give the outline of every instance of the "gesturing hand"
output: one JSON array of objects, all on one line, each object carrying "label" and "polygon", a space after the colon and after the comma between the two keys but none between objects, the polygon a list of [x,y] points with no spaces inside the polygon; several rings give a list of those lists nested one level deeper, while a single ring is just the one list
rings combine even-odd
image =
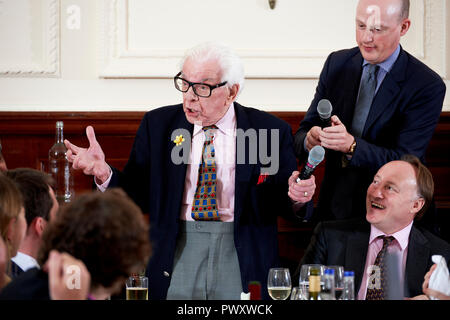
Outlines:
[{"label": "gesturing hand", "polygon": [[94,130],[92,126],[88,126],[86,129],[86,134],[89,141],[89,148],[82,148],[73,144],[66,139],[64,143],[68,150],[67,153],[67,157],[73,168],[82,170],[85,175],[93,175],[97,179],[97,183],[102,184],[107,180],[110,174],[110,168],[105,161],[105,155],[101,147],[96,139]]}]

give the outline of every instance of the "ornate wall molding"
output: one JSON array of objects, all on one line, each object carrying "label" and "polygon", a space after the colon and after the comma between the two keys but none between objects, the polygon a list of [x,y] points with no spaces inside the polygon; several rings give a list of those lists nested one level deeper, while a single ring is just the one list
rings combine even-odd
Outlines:
[{"label": "ornate wall molding", "polygon": [[[14,29],[8,25],[0,29],[0,39],[4,38],[9,39],[16,37],[22,39],[19,46],[14,40],[7,43],[0,43],[3,48],[0,49],[0,76],[13,77],[58,77],[60,74],[60,0],[30,0],[26,1],[6,0],[0,2],[0,14],[6,15],[5,21],[13,18],[7,14],[11,14],[14,16]],[[38,32],[39,41],[32,37],[32,32]],[[16,53],[20,53],[11,62],[11,52]],[[7,62],[3,58],[9,53],[9,58]]]},{"label": "ornate wall molding", "polygon": [[[98,76],[106,78],[165,78],[173,76],[178,62],[186,48],[169,47],[165,44],[140,38],[140,42],[136,46],[136,39],[140,37],[132,32],[136,30],[140,30],[140,26],[132,25],[138,23],[138,15],[144,12],[149,19],[155,18],[151,3],[132,0],[104,0],[102,9],[103,13],[102,30],[103,44],[101,60],[103,65]],[[325,60],[329,53],[340,48],[325,45],[320,48],[315,48],[313,42],[314,29],[298,32],[298,38],[291,41],[301,41],[303,33],[311,33],[313,37],[307,38],[312,43],[307,43],[306,49],[292,48],[271,48],[259,40],[248,41],[247,47],[234,46],[245,62],[247,78],[317,78]],[[413,0],[411,10],[414,26],[402,42],[405,48],[415,56],[430,65],[433,69],[444,77],[445,73],[445,48],[441,46],[445,41],[445,0]],[[299,6],[293,2],[287,1],[278,5],[276,10],[272,10],[267,6],[267,10],[274,14],[287,14],[288,10],[283,11],[282,6]],[[350,32],[344,36],[338,35],[344,43],[354,45],[354,33]],[[159,30],[155,28],[148,31],[148,39],[153,40],[151,32],[164,32],[164,25]],[[218,30],[208,30],[204,36],[208,39],[212,39]],[[169,22],[174,11],[162,11],[157,16],[166,14]],[[191,19],[195,19],[196,10],[184,14]],[[341,17],[353,21],[353,10],[348,17]],[[330,6],[337,6],[334,1],[330,2]],[[185,31],[190,30],[187,24]],[[139,5],[139,10],[135,9]],[[177,42],[177,38],[172,41]]]}]

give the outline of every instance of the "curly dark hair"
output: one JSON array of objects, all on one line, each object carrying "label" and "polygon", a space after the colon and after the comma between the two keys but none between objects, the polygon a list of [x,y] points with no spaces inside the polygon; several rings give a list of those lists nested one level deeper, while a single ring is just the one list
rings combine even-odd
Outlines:
[{"label": "curly dark hair", "polygon": [[119,280],[124,279],[133,273],[143,270],[151,253],[151,248],[149,240],[149,229],[138,206],[120,189],[109,189],[103,193],[96,191],[81,195],[61,210],[55,220],[51,222],[44,232],[42,240],[42,245],[37,259],[41,265],[47,260],[50,250],[55,250],[68,253],[84,262],[91,275],[91,288],[95,288],[100,285],[106,288],[110,287]]},{"label": "curly dark hair", "polygon": [[22,194],[24,199],[25,215],[28,227],[30,226],[34,219],[38,217],[41,217],[48,221],[49,221],[50,210],[53,208],[53,200],[50,194],[50,187],[53,186],[54,181],[51,176],[43,172],[34,169],[26,168],[15,168],[17,169],[7,170],[6,175],[13,180],[19,188]]}]

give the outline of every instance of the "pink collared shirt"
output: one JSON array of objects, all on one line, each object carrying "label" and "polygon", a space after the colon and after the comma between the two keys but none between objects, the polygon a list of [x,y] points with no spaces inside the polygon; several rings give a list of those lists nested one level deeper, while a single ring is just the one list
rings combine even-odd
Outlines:
[{"label": "pink collared shirt", "polygon": [[[236,130],[236,120],[234,104],[231,104],[224,116],[215,124],[219,129],[215,130],[213,142],[215,151],[215,159],[217,174],[217,188],[216,192],[218,208],[221,221],[226,222],[234,221],[234,204],[235,198],[234,194],[235,188]],[[186,173],[184,192],[182,200],[180,220],[193,221],[191,214],[192,204],[196,189],[198,177],[198,171],[201,159],[205,135],[202,129],[202,126],[194,125],[194,130],[192,140],[192,146]]]},{"label": "pink collared shirt", "polygon": [[377,256],[383,245],[383,240],[378,236],[393,236],[395,239],[387,249],[389,253],[397,255],[398,259],[401,263],[399,272],[401,285],[403,288],[405,270],[408,248],[409,237],[413,222],[412,222],[407,226],[398,232],[389,235],[384,233],[372,225],[371,226],[371,231],[369,240],[369,244],[364,271],[365,270],[357,296],[357,300],[365,300],[370,270],[369,267],[373,265]]}]

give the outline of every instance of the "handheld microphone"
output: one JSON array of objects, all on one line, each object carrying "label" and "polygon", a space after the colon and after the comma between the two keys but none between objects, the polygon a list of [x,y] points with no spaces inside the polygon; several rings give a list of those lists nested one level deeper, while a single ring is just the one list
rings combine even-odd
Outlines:
[{"label": "handheld microphone", "polygon": [[321,120],[321,127],[323,128],[331,126],[331,122],[332,106],[329,100],[325,99],[321,99],[323,100],[320,100],[317,106],[317,111]]},{"label": "handheld microphone", "polygon": [[314,170],[323,160],[325,156],[325,149],[321,146],[316,146],[311,149],[311,150],[309,154],[308,159],[299,176],[296,181],[298,182],[301,180],[306,180],[310,178]]}]

